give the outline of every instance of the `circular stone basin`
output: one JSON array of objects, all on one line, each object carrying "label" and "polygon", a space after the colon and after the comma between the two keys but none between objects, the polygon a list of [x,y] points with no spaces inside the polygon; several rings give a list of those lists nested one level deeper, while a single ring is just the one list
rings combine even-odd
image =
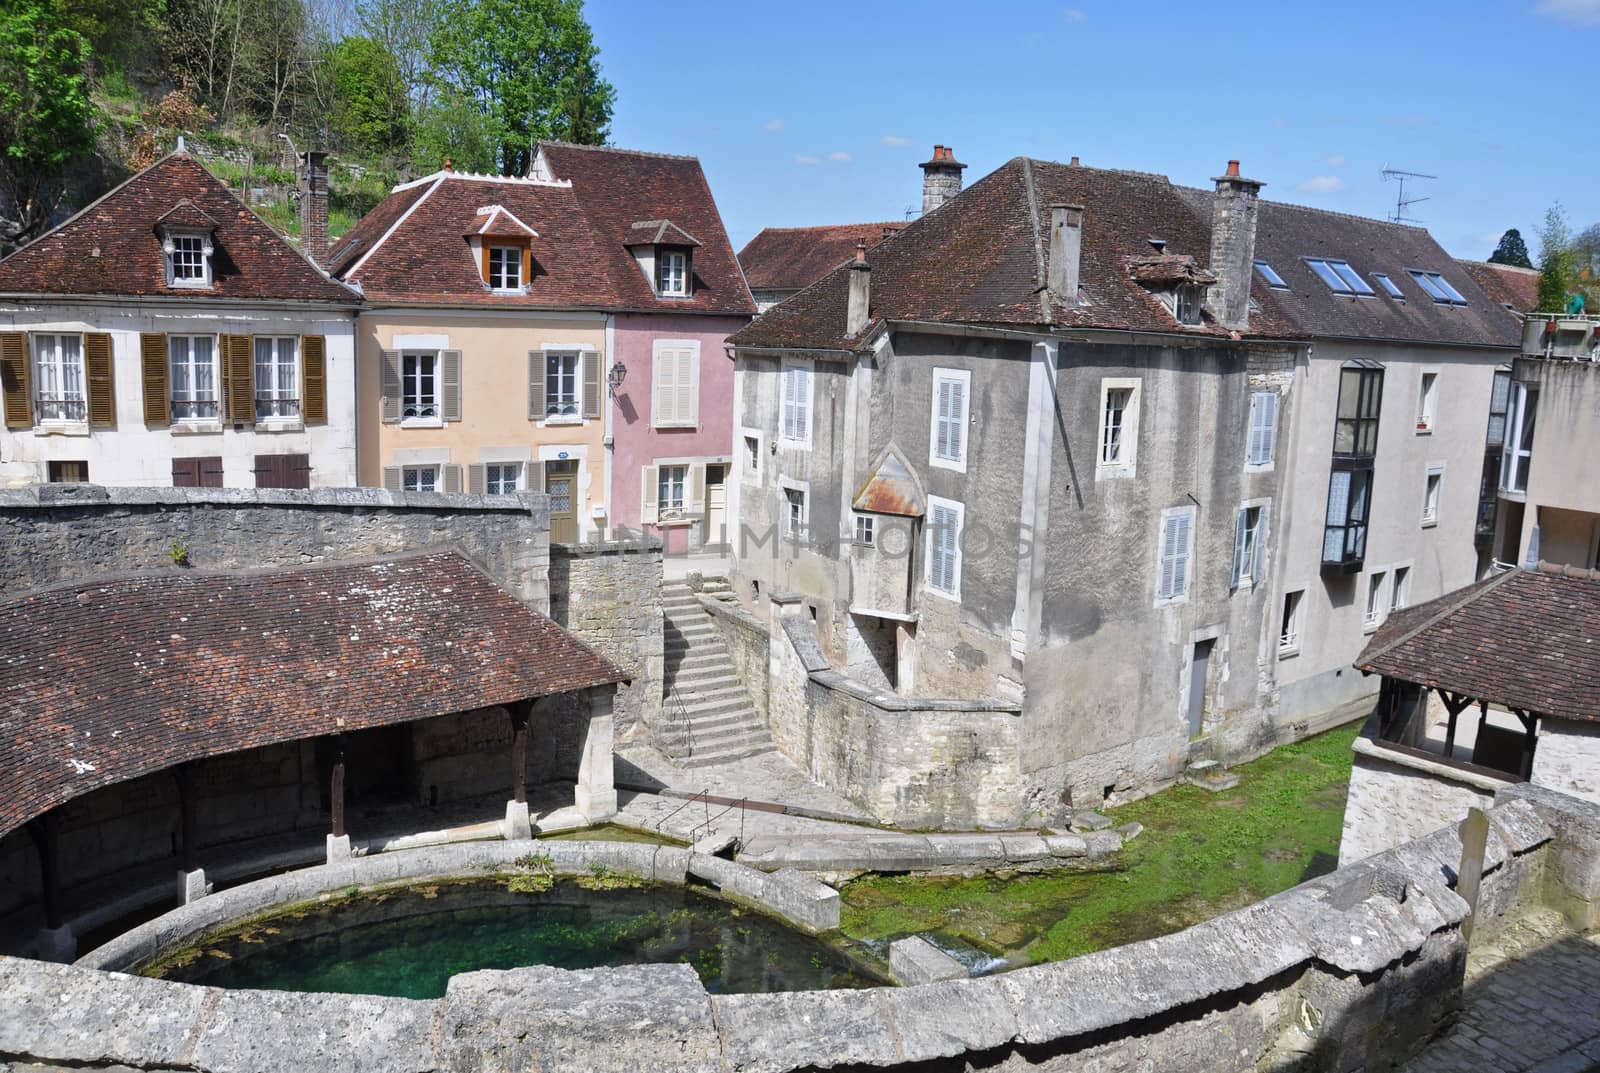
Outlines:
[{"label": "circular stone basin", "polygon": [[520,892],[508,888],[529,876],[420,884],[384,888],[299,906],[233,926],[136,969],[143,975],[217,987],[370,994],[425,999],[443,997],[449,977],[462,972],[539,965],[576,969],[646,963],[689,963],[710,992],[739,993],[867,987],[884,984],[843,952],[763,914],[683,887],[628,883],[614,890],[583,879],[550,881],[548,890]]}]

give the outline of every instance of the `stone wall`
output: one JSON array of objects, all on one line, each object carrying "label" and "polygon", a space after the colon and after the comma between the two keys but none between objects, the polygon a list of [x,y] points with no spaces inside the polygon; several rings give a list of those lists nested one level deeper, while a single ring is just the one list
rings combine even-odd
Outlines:
[{"label": "stone wall", "polygon": [[1531,777],[1534,783],[1600,804],[1600,725],[1556,718],[1541,717]]},{"label": "stone wall", "polygon": [[632,681],[617,688],[615,705],[616,735],[625,742],[653,728],[662,713],[663,678],[662,551],[659,540],[639,543],[552,545],[550,557],[551,617],[626,670]]},{"label": "stone wall", "polygon": [[767,625],[735,603],[703,596],[698,600],[717,627],[731,660],[735,674],[747,693],[756,711],[764,720],[768,718],[770,644]]},{"label": "stone wall", "polygon": [[1434,762],[1375,743],[1365,733],[1353,743],[1355,755],[1346,802],[1340,848],[1340,864],[1349,864],[1412,840],[1438,828],[1458,824],[1472,807],[1486,808],[1499,790],[1510,782],[1440,762]]}]

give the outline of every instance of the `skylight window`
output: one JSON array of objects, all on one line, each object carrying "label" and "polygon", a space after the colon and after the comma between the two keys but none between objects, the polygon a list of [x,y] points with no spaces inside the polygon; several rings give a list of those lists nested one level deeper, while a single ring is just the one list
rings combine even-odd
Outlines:
[{"label": "skylight window", "polygon": [[1420,270],[1408,270],[1409,273],[1432,299],[1438,304],[1467,305],[1466,299],[1439,273]]},{"label": "skylight window", "polygon": [[1398,301],[1405,301],[1405,296],[1398,286],[1386,273],[1374,273],[1374,277],[1389,296]]},{"label": "skylight window", "polygon": [[1336,294],[1370,296],[1375,296],[1373,289],[1347,262],[1340,260],[1307,258],[1306,262],[1312,269]]},{"label": "skylight window", "polygon": [[1256,270],[1272,289],[1289,289],[1287,284],[1268,262],[1257,259],[1254,264]]}]

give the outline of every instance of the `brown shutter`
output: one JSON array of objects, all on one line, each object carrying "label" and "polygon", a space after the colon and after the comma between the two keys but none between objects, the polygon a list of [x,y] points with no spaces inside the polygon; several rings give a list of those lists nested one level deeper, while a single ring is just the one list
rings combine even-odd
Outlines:
[{"label": "brown shutter", "polygon": [[170,425],[170,398],[168,384],[168,341],[165,333],[142,333],[140,337],[142,387],[144,419],[147,426],[163,427]]},{"label": "brown shutter", "polygon": [[253,470],[256,488],[274,488],[279,487],[279,473],[275,455],[256,455]]},{"label": "brown shutter", "polygon": [[302,412],[304,425],[327,425],[326,354],[325,337],[320,335],[308,335],[301,337],[302,392]]},{"label": "brown shutter", "polygon": [[196,458],[173,458],[172,463],[172,487],[199,487],[200,460]]},{"label": "brown shutter", "polygon": [[116,423],[115,379],[112,340],[108,333],[90,333],[85,336],[84,347],[87,387],[88,420],[91,428],[114,428]]},{"label": "brown shutter", "polygon": [[291,454],[280,456],[284,482],[282,487],[293,489],[309,489],[311,468],[309,454]]},{"label": "brown shutter", "polygon": [[587,418],[597,418],[600,414],[600,400],[599,375],[601,360],[598,352],[588,351],[581,354],[583,386],[583,416]]},{"label": "brown shutter", "polygon": [[400,421],[402,397],[401,370],[401,355],[399,351],[383,350],[380,354],[380,420],[384,423],[395,423]]},{"label": "brown shutter", "polygon": [[219,488],[223,487],[223,465],[221,456],[206,456],[196,459],[198,466],[198,484],[202,487],[208,487]]},{"label": "brown shutter", "polygon": [[0,386],[4,395],[4,424],[9,429],[32,428],[33,421],[27,336],[19,332],[0,332]]},{"label": "brown shutter", "polygon": [[447,422],[458,422],[462,420],[462,398],[461,375],[462,352],[458,350],[445,350],[440,353],[440,362],[442,369],[440,380],[440,391],[442,419]]},{"label": "brown shutter", "polygon": [[542,420],[547,414],[545,377],[546,361],[544,353],[538,350],[529,352],[528,393],[528,415],[530,420]]},{"label": "brown shutter", "polygon": [[254,424],[255,416],[253,372],[254,368],[253,344],[251,336],[240,335],[222,336],[224,359],[227,420],[232,423]]}]

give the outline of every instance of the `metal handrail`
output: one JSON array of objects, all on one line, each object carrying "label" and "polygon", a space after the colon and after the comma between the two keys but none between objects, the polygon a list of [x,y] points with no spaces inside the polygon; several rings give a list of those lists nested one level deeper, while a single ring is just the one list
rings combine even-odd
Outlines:
[{"label": "metal handrail", "polygon": [[713,833],[712,828],[714,824],[736,808],[740,809],[740,833],[738,842],[741,847],[744,842],[744,831],[745,809],[748,801],[748,797],[742,797],[737,801],[729,803],[725,808],[714,817],[709,815],[709,803],[707,799],[707,818],[703,824],[691,829],[689,841],[692,843],[700,841],[702,829],[707,836]]},{"label": "metal handrail", "polygon": [[667,699],[671,705],[664,729],[676,731],[680,728],[684,739],[683,748],[675,749],[668,734],[662,734],[662,744],[669,756],[674,760],[692,757],[694,752],[693,722],[675,685],[668,687]]},{"label": "metal handrail", "polygon": [[656,829],[662,831],[666,822],[683,810],[698,800],[703,801],[707,800],[709,793],[709,786],[702,789],[698,795],[691,795],[678,806],[657,822]]}]

